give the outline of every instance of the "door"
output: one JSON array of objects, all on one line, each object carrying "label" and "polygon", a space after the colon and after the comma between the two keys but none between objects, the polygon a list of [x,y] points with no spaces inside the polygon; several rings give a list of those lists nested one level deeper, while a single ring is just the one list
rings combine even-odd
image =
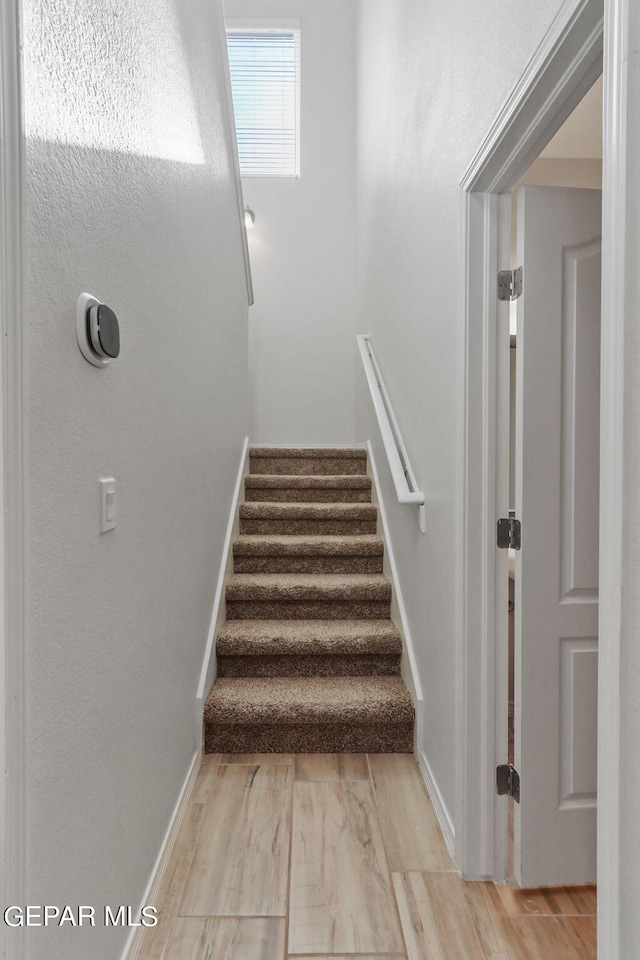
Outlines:
[{"label": "door", "polygon": [[514,873],[521,886],[539,886],[596,881],[597,690],[600,316],[601,242],[601,191],[525,185],[518,197],[518,262],[524,267],[524,292],[518,302],[516,428],[516,515],[522,524],[522,546],[516,559],[515,648],[515,765],[520,775],[521,801],[514,805]]}]

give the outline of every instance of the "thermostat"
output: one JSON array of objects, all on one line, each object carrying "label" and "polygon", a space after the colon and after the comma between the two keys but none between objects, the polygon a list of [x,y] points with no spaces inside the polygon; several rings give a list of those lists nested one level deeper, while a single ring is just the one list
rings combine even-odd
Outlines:
[{"label": "thermostat", "polygon": [[120,340],[118,319],[114,311],[95,297],[87,293],[82,293],[78,299],[76,313],[76,332],[79,347],[84,357],[95,366],[104,367],[112,360],[118,357],[120,350]]}]

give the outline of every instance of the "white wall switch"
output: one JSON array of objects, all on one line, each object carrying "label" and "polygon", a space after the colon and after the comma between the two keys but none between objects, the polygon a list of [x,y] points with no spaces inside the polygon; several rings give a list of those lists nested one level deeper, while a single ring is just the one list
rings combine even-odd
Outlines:
[{"label": "white wall switch", "polygon": [[101,496],[101,532],[105,532],[112,529],[116,526],[116,480],[112,477],[100,478]]}]

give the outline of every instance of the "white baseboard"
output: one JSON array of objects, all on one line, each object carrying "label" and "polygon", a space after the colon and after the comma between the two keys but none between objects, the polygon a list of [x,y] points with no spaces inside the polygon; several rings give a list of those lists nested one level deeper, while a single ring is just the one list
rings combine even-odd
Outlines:
[{"label": "white baseboard", "polygon": [[[202,758],[202,753],[199,748],[195,753],[172,816],[138,911],[138,915],[143,906],[155,904],[166,869],[198,774]],[[122,955],[122,960],[135,960],[140,948],[145,927],[132,928]]]},{"label": "white baseboard", "polygon": [[[204,658],[196,697],[200,708],[210,689],[215,679],[216,666],[214,645],[216,636],[226,613],[224,602],[224,589],[226,580],[230,574],[232,565],[231,546],[233,538],[237,531],[237,513],[242,484],[246,471],[249,442],[249,438],[245,437],[231,505],[223,548],[219,573],[214,599],[210,624]],[[198,722],[201,727],[201,708]]]},{"label": "white baseboard", "polygon": [[430,797],[443,834],[444,840],[449,854],[454,862],[455,844],[455,827],[447,809],[425,754],[423,750],[419,750],[417,756],[418,764]]}]

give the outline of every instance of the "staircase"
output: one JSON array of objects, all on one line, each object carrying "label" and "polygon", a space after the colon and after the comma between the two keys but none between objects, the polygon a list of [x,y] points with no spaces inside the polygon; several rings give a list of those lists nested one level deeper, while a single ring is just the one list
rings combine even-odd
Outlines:
[{"label": "staircase", "polygon": [[233,544],[234,574],[226,588],[226,621],[216,640],[218,675],[204,708],[207,753],[413,752],[414,705],[400,677],[401,636],[390,619],[391,584],[383,575],[383,542],[377,535],[377,507],[371,503],[371,480],[366,474],[366,450],[357,449],[289,449],[255,448],[250,451],[250,472],[245,481],[245,502],[239,506],[240,535]]}]

